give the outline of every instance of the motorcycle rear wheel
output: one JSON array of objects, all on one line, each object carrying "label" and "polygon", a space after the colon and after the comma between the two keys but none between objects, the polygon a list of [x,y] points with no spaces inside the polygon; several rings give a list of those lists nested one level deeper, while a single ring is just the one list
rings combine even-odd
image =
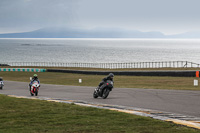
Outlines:
[{"label": "motorcycle rear wheel", "polygon": [[104,89],[102,98],[105,99],[108,97],[110,90],[108,89]]}]

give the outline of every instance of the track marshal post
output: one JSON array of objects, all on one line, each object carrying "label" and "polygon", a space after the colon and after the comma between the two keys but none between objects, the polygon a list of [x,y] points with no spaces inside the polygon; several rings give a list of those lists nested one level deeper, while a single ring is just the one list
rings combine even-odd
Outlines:
[{"label": "track marshal post", "polygon": [[[194,86],[198,86],[198,79],[194,79]],[[199,78],[199,71],[196,71],[196,78]]]}]

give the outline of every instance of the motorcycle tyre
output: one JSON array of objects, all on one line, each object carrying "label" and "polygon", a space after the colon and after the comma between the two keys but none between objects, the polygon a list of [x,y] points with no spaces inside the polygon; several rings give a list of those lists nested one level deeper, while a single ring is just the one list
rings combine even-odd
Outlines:
[{"label": "motorcycle tyre", "polygon": [[34,96],[34,94],[30,91],[31,96]]},{"label": "motorcycle tyre", "polygon": [[38,90],[36,88],[35,95],[36,97],[38,94]]},{"label": "motorcycle tyre", "polygon": [[98,96],[96,92],[97,91],[94,91],[93,96],[93,98],[98,98]]},{"label": "motorcycle tyre", "polygon": [[110,90],[108,89],[104,89],[102,98],[105,99],[108,97]]},{"label": "motorcycle tyre", "polygon": [[0,89],[2,90],[3,88],[1,85]]}]

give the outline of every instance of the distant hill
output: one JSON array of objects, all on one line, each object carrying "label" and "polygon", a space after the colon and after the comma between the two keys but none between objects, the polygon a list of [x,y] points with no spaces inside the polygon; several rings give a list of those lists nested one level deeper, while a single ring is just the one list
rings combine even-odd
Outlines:
[{"label": "distant hill", "polygon": [[45,28],[29,32],[18,33],[0,34],[0,38],[200,38],[200,33],[187,33],[175,35],[164,35],[163,33],[159,32],[152,31],[150,32],[143,32],[135,30],[127,30],[116,28],[103,28],[103,27],[91,29],[73,28],[52,27],[50,28]]},{"label": "distant hill", "polygon": [[41,29],[29,32],[19,33],[0,34],[0,38],[161,38],[165,37],[164,34],[163,34],[159,32],[142,32],[134,30],[133,31],[114,28],[108,28],[110,29],[104,28],[98,28],[87,30],[89,29],[73,28],[45,28]]},{"label": "distant hill", "polygon": [[200,38],[200,32],[187,32],[185,33],[173,35],[166,36],[169,38]]}]

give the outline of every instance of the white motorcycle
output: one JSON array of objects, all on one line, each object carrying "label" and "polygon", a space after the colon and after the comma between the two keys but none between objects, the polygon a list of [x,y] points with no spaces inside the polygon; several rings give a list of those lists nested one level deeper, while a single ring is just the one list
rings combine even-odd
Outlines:
[{"label": "white motorcycle", "polygon": [[40,85],[38,81],[34,81],[31,86],[30,92],[31,96],[34,96],[34,93],[36,97],[38,94],[39,89]]}]

